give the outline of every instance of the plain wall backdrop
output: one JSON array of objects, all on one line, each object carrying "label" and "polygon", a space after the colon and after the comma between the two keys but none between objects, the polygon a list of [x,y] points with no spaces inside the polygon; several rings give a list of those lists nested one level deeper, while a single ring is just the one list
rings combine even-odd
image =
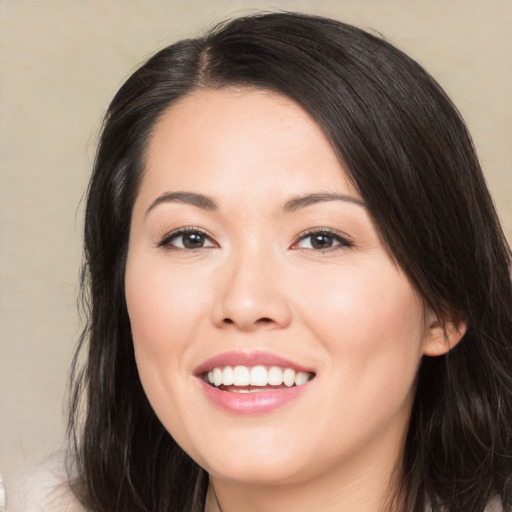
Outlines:
[{"label": "plain wall backdrop", "polygon": [[[63,447],[65,424],[63,407],[68,369],[81,325],[75,308],[78,294],[78,272],[81,258],[82,200],[93,160],[101,118],[112,96],[134,68],[158,49],[182,37],[195,36],[226,17],[251,13],[257,10],[296,10],[326,15],[379,33],[424,65],[451,96],[469,125],[492,193],[508,237],[512,241],[512,0],[288,0],[261,1],[195,0],[0,0],[0,466],[9,492],[30,467],[43,463],[49,453]],[[18,511],[14,498],[8,511]]]}]

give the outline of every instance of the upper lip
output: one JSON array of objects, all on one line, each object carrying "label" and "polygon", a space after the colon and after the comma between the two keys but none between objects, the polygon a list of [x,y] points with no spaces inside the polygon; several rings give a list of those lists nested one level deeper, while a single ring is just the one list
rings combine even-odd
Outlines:
[{"label": "upper lip", "polygon": [[251,367],[259,365],[266,366],[277,366],[285,368],[291,368],[296,371],[300,371],[314,373],[313,370],[288,359],[271,353],[259,351],[249,352],[242,352],[234,351],[220,354],[210,358],[198,365],[194,370],[194,375],[200,375],[210,371],[217,367],[232,366],[247,366]]}]

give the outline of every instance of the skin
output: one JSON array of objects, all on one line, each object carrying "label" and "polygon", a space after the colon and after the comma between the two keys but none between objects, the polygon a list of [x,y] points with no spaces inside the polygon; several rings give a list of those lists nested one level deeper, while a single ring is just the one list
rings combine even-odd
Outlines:
[{"label": "skin", "polygon": [[[370,215],[351,184],[323,132],[297,104],[277,94],[259,89],[199,90],[171,106],[155,127],[148,149],[146,169],[133,210],[126,274],[126,297],[141,382],[157,415],[182,448],[211,475],[207,510],[219,510],[212,488],[224,512],[279,511],[380,511],[386,497],[408,425],[416,375],[422,356],[443,354],[460,339],[463,329],[451,329],[447,337],[432,313],[426,310],[401,269],[396,267],[382,244]],[[272,411],[255,415],[240,415],[220,409],[207,398],[193,369],[209,358],[229,351],[264,351],[281,356],[314,370],[315,376],[300,397]],[[183,237],[160,243],[170,232],[185,227],[198,227],[207,234],[203,248],[180,249]],[[218,204],[215,210],[181,201],[157,201],[164,194],[180,191],[206,195]],[[289,199],[315,193],[342,194],[356,201],[336,199],[318,202],[287,211],[283,209]],[[306,232],[314,228],[336,231],[342,238],[329,238],[333,246],[326,251],[313,248]]]}]

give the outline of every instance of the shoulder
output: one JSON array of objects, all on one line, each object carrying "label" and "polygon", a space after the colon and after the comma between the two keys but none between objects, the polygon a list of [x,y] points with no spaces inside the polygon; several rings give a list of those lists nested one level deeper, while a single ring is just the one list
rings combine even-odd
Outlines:
[{"label": "shoulder", "polygon": [[58,457],[53,457],[34,467],[25,468],[13,482],[7,483],[7,499],[10,512],[46,512],[50,510],[54,512],[84,512],[83,507],[79,504],[69,486],[64,464]]},{"label": "shoulder", "polygon": [[[498,498],[500,497],[495,497],[489,501],[484,511],[482,512],[503,512],[503,508],[501,499]],[[429,504],[425,512],[433,512]]]},{"label": "shoulder", "polygon": [[488,504],[485,510],[485,512],[503,512],[503,509],[500,498],[493,498]]}]

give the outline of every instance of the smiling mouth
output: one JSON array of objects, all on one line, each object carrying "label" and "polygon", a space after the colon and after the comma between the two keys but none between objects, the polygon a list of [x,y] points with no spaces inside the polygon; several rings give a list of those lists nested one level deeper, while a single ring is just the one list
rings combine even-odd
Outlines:
[{"label": "smiling mouth", "polygon": [[230,366],[216,367],[209,371],[202,374],[203,380],[211,386],[223,391],[242,393],[252,393],[262,391],[283,389],[301,386],[314,378],[315,374],[311,372],[297,371],[292,368],[275,366],[267,367],[262,365],[252,366],[240,366]]}]

